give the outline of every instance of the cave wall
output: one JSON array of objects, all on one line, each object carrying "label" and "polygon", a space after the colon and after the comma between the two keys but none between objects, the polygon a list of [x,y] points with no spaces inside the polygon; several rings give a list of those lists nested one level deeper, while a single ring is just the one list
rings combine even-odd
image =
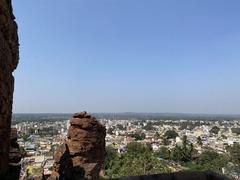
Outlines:
[{"label": "cave wall", "polygon": [[8,170],[9,156],[8,158],[10,143],[11,122],[12,110],[13,95],[14,85],[14,78],[12,73],[16,68],[18,63],[19,57],[19,47],[17,31],[17,25],[14,19],[15,19],[12,10],[11,0],[0,0],[0,176],[4,175]]}]

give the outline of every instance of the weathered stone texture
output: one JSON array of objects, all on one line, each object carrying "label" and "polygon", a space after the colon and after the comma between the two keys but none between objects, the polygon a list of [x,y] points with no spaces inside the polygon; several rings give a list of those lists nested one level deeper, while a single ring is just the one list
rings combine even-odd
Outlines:
[{"label": "weathered stone texture", "polygon": [[60,178],[69,179],[99,179],[99,173],[104,162],[105,154],[105,140],[106,132],[105,127],[98,122],[95,118],[85,112],[80,113],[76,113],[70,121],[70,126],[68,132],[68,136],[66,140],[59,148],[55,155],[54,171],[50,179],[56,179]]},{"label": "weathered stone texture", "polygon": [[9,159],[9,164],[12,166],[20,166],[20,162],[22,157],[22,155],[20,151],[20,147],[18,143],[17,142],[17,130],[16,128],[12,128],[11,130],[10,143]]},{"label": "weathered stone texture", "polygon": [[229,180],[228,178],[224,177],[212,172],[192,172],[188,171],[190,172],[183,172],[169,173],[157,174],[151,175],[135,176],[129,177],[125,177],[114,179],[112,180]]},{"label": "weathered stone texture", "polygon": [[21,155],[19,144],[17,142],[17,130],[16,128],[12,128],[11,130],[10,143],[9,160],[9,169],[6,180],[7,179],[19,179],[20,172],[21,168],[21,163],[22,153]]},{"label": "weathered stone texture", "polygon": [[10,143],[11,122],[12,108],[13,95],[14,83],[14,79],[12,73],[17,66],[19,57],[19,54],[18,45],[19,47],[17,31],[17,26],[14,20],[14,16],[12,12],[11,0],[0,0],[0,175],[4,175],[7,172],[9,159],[8,158]]}]

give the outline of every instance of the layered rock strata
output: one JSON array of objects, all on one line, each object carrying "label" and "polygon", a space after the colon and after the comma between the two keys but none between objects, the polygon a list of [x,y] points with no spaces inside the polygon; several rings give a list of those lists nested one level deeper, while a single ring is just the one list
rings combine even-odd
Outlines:
[{"label": "layered rock strata", "polygon": [[0,177],[4,177],[8,170],[9,159],[8,157],[10,145],[11,120],[12,110],[13,93],[14,85],[14,79],[12,73],[17,66],[19,57],[19,47],[17,31],[17,26],[14,20],[15,18],[12,12],[11,0],[0,0]]},{"label": "layered rock strata", "polygon": [[105,140],[106,132],[105,127],[98,122],[95,118],[85,112],[80,113],[76,113],[70,121],[70,125],[66,141],[59,147],[55,155],[55,159],[54,170],[50,179],[94,179],[92,180],[99,179],[99,174],[102,166],[104,162],[105,154]]}]

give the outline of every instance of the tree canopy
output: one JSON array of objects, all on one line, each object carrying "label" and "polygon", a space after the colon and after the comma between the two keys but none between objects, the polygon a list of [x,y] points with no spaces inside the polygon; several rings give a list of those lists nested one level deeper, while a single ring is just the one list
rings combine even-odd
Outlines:
[{"label": "tree canopy", "polygon": [[177,132],[173,130],[169,130],[165,132],[164,137],[166,137],[168,139],[174,139],[179,136]]},{"label": "tree canopy", "polygon": [[220,130],[220,128],[216,126],[212,127],[212,129],[210,131],[210,133],[217,134],[218,134],[218,133]]},{"label": "tree canopy", "polygon": [[105,161],[105,168],[106,174],[108,178],[115,178],[125,176],[132,176],[150,174],[169,172],[170,172],[169,168],[167,167],[165,163],[157,158],[154,154],[152,150],[149,146],[136,142],[132,142],[128,144],[126,148],[126,152],[122,154],[119,156],[117,155],[115,150],[111,147],[107,147],[106,152],[107,150],[107,155]]}]

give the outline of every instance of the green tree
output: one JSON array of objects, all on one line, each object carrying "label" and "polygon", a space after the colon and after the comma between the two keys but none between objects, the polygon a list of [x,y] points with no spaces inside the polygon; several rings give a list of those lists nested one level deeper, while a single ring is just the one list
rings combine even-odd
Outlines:
[{"label": "green tree", "polygon": [[136,142],[132,142],[127,145],[127,152],[123,157],[123,163],[122,167],[119,172],[121,176],[125,176],[140,175],[157,173],[164,172],[165,172],[169,169],[164,166],[163,162],[159,160],[155,157],[153,152],[151,148],[149,146],[141,144]]},{"label": "green tree", "polygon": [[233,162],[233,163],[234,167],[233,165],[234,170],[238,175],[239,178],[240,176],[240,144],[234,144],[234,145],[227,148],[227,150],[229,153],[231,162]]},{"label": "green tree", "polygon": [[143,154],[147,152],[150,152],[151,150],[151,148],[149,146],[141,144],[141,143],[136,142],[132,142],[128,144],[126,148],[126,149],[128,153],[128,154],[132,155]]},{"label": "green tree", "polygon": [[24,133],[24,134],[21,135],[21,137],[25,143],[28,139],[29,137],[29,135]]},{"label": "green tree", "polygon": [[168,172],[170,171],[167,167],[165,163],[157,158],[149,146],[140,143],[134,142],[128,144],[126,148],[128,150],[119,157],[116,157],[116,153],[112,148],[108,148],[107,151],[107,156],[105,162],[105,167],[106,173],[108,178],[115,178],[125,176],[132,176],[137,175],[152,174],[157,173]]},{"label": "green tree", "polygon": [[210,133],[217,134],[218,134],[218,133],[220,130],[220,128],[216,126],[212,127],[212,129],[210,131]]},{"label": "green tree", "polygon": [[191,161],[193,157],[193,155],[196,150],[195,151],[194,147],[192,143],[190,143],[189,148],[189,160]]},{"label": "green tree", "polygon": [[164,137],[166,137],[168,139],[174,139],[179,136],[177,132],[173,130],[169,130],[164,133]]},{"label": "green tree", "polygon": [[211,151],[207,150],[209,151],[204,151],[200,156],[198,162],[199,166],[200,165],[202,170],[209,170],[214,171],[220,173],[221,173],[222,169],[222,168],[226,166],[228,161],[228,157],[226,155],[218,154],[217,152]]},{"label": "green tree", "polygon": [[25,149],[23,148],[25,147],[20,147],[20,152],[22,156],[22,157],[26,157],[27,153]]},{"label": "green tree", "polygon": [[208,164],[210,161],[210,163],[217,158],[218,158],[219,154],[218,153],[214,151],[209,151],[209,150],[204,152],[200,155],[199,160],[199,164],[203,164],[201,165],[206,164]]},{"label": "green tree", "polygon": [[148,131],[153,130],[155,130],[155,128],[154,128],[152,123],[150,122],[148,122],[147,125],[142,128],[143,129]]},{"label": "green tree", "polygon": [[122,124],[118,124],[116,125],[117,129],[121,130],[125,130],[127,128],[124,128]]},{"label": "green tree", "polygon": [[193,144],[188,142],[187,137],[188,136],[183,136],[182,141],[182,146],[177,145],[173,148],[171,152],[171,156],[172,160],[179,162],[179,163],[184,162],[188,162],[192,161],[192,157],[195,152],[195,150]]},{"label": "green tree", "polygon": [[191,151],[189,147],[188,149],[188,142],[187,137],[185,134],[182,139],[182,144],[181,153],[182,155],[181,160],[185,162],[189,160],[190,160],[190,151]]},{"label": "green tree", "polygon": [[159,139],[160,139],[160,135],[159,132],[156,132],[154,136],[154,138]]},{"label": "green tree", "polygon": [[240,128],[233,128],[231,129],[232,133],[236,133],[238,136],[240,133]]},{"label": "green tree", "polygon": [[185,134],[182,138],[182,144],[184,148],[186,148],[188,144],[187,136]]},{"label": "green tree", "polygon": [[174,148],[173,150],[172,148],[171,155],[171,159],[177,162],[181,162],[182,160],[182,150],[180,146],[176,145]]},{"label": "green tree", "polygon": [[105,169],[110,169],[113,165],[114,161],[117,161],[119,159],[117,151],[111,146],[107,146],[106,149],[106,156],[104,164]]},{"label": "green tree", "polygon": [[163,137],[163,141],[162,142],[164,146],[168,146],[170,143],[170,142],[167,138]]},{"label": "green tree", "polygon": [[113,132],[114,130],[111,126],[109,129],[108,127],[107,134],[113,135]]},{"label": "green tree", "polygon": [[228,150],[228,151],[230,154],[231,160],[236,164],[240,166],[240,144],[234,144],[234,145],[229,147]]},{"label": "green tree", "polygon": [[143,133],[133,133],[135,134],[131,134],[128,136],[135,138],[136,141],[140,140],[144,140],[146,137],[147,136]]}]

